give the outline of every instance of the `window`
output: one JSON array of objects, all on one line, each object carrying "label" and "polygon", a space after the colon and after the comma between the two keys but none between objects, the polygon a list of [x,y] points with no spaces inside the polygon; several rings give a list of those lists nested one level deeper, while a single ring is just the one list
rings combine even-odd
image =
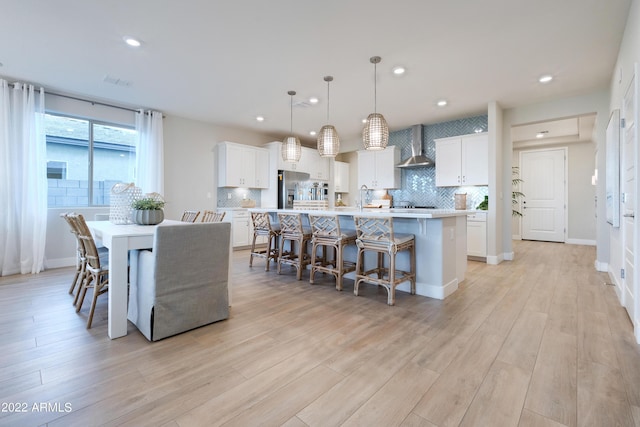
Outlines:
[{"label": "window", "polygon": [[66,116],[45,114],[45,124],[47,153],[48,201],[49,207],[99,206],[109,205],[110,190],[117,182],[135,182],[136,139],[138,135],[134,129],[125,126]]}]

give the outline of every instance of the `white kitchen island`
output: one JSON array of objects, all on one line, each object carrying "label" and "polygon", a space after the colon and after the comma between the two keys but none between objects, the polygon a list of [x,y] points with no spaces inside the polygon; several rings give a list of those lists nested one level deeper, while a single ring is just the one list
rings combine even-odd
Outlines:
[{"label": "white kitchen island", "polygon": [[[252,208],[249,212],[268,212],[275,218],[278,212],[299,213],[303,215],[303,222],[308,220],[308,214],[317,214],[338,215],[342,228],[354,228],[353,216],[380,216],[393,217],[394,232],[403,233],[415,234],[416,264],[416,294],[439,299],[443,299],[455,292],[464,279],[467,266],[467,216],[469,212],[464,210],[420,209],[386,209],[342,210],[338,208],[329,211],[307,210],[292,210],[269,208]],[[409,270],[409,259],[407,253],[399,253],[397,257],[397,269]],[[345,249],[345,260],[355,261],[357,249],[354,245]],[[395,289],[409,293],[409,282],[404,282]],[[374,263],[374,254],[370,258],[366,258],[364,263]],[[353,279],[354,272],[344,276]]]}]

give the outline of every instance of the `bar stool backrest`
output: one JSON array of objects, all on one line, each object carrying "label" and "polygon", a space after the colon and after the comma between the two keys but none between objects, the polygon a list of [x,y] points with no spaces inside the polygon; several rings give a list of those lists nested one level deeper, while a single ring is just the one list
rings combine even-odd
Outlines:
[{"label": "bar stool backrest", "polygon": [[251,215],[254,230],[268,231],[272,230],[270,217],[267,212],[252,212]]},{"label": "bar stool backrest", "polygon": [[212,222],[222,222],[224,219],[226,212],[217,212],[210,210],[205,210],[202,217],[201,222],[207,223]]},{"label": "bar stool backrest", "polygon": [[301,216],[300,214],[278,213],[281,231],[282,235],[294,235],[296,236],[304,234]]},{"label": "bar stool backrest", "polygon": [[357,235],[357,239],[367,241],[385,243],[389,243],[394,241],[393,222],[391,217],[356,217],[354,218]]},{"label": "bar stool backrest", "polygon": [[312,230],[312,234],[316,236],[337,238],[341,237],[340,224],[337,216],[321,215],[316,215],[310,214],[309,219]]}]

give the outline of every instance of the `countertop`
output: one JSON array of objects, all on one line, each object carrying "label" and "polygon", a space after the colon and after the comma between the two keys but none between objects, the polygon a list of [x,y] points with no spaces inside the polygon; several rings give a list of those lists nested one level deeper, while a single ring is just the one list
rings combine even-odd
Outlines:
[{"label": "countertop", "polygon": [[362,211],[348,207],[344,208],[337,207],[332,210],[319,210],[260,208],[249,208],[249,212],[275,212],[292,213],[336,215],[351,216],[373,216],[407,218],[416,218],[425,219],[464,216],[478,211],[474,210],[435,209],[407,208],[366,208]]}]

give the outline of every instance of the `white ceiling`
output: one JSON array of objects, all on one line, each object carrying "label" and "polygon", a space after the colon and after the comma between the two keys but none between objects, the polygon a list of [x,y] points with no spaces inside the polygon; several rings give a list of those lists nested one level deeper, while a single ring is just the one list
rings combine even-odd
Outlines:
[{"label": "white ceiling", "polygon": [[[504,0],[396,1],[370,0],[244,0],[226,1],[116,0],[94,1],[66,0],[3,0],[0,18],[0,76],[37,83],[52,91],[88,97],[125,106],[152,108],[174,115],[262,132],[281,140],[290,130],[289,90],[296,90],[295,102],[305,104],[310,96],[320,97],[318,105],[293,108],[293,131],[310,144],[314,139],[307,133],[326,124],[326,75],[332,75],[330,117],[345,144],[355,144],[360,138],[363,118],[373,111],[374,69],[368,58],[378,54],[377,110],[385,115],[392,130],[485,113],[488,101],[497,101],[504,109],[608,88],[631,0],[547,0],[525,1]],[[143,46],[135,49],[123,44],[125,34],[141,38]],[[408,67],[405,75],[397,78],[390,73],[396,64]],[[544,73],[556,77],[545,86],[536,81]],[[106,76],[130,83],[125,86],[104,82]],[[441,97],[450,103],[444,109],[434,106]],[[254,118],[263,114],[267,119],[260,124]]]}]

